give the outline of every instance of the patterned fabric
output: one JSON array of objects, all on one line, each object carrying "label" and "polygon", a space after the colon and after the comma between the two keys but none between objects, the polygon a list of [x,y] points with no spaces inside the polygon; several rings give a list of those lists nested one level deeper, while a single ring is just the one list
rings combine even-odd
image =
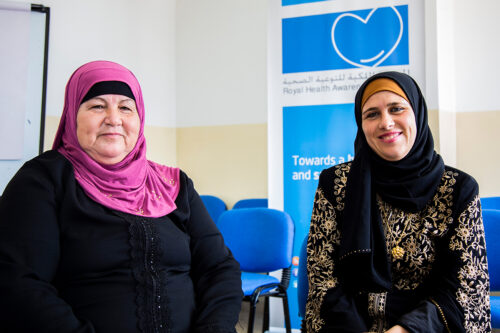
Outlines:
[{"label": "patterned fabric", "polygon": [[369,293],[368,298],[368,311],[369,315],[372,320],[372,325],[369,332],[380,332],[380,333],[384,332],[385,326],[385,313],[386,309],[387,293]]},{"label": "patterned fabric", "polygon": [[459,270],[458,277],[460,285],[455,295],[459,303],[464,310],[464,314],[465,320],[464,325],[467,332],[487,332],[490,327],[489,278],[483,227],[479,201],[478,196],[475,199],[460,216],[458,226],[453,232],[449,248],[456,253],[460,254],[463,264]]},{"label": "patterned fabric", "polygon": [[341,164],[335,171],[336,178],[334,179],[335,189],[334,193],[337,200],[335,207],[326,199],[322,189],[318,187],[315,197],[307,248],[307,265],[309,284],[308,302],[306,304],[306,323],[308,332],[318,332],[324,324],[324,319],[320,317],[320,312],[324,297],[327,291],[338,286],[338,278],[334,272],[335,264],[333,260],[333,255],[334,249],[340,245],[340,233],[337,224],[337,212],[343,211],[343,198],[345,194],[345,186],[347,179],[346,175],[349,169],[349,165]]},{"label": "patterned fabric", "polygon": [[[459,186],[456,179],[470,177],[457,170],[447,167],[444,173],[437,191],[432,199],[422,211],[415,213],[406,212],[390,205],[377,196],[377,202],[385,232],[388,260],[391,264],[392,288],[388,293],[368,293],[362,302],[355,298],[359,313],[367,313],[364,317],[366,327],[372,332],[382,332],[395,324],[387,319],[395,315],[388,312],[394,309],[395,295],[410,294],[417,295],[417,301],[428,301],[436,306],[438,315],[445,330],[453,331],[448,322],[453,319],[448,304],[443,303],[444,295],[432,295],[434,286],[440,286],[439,293],[444,293],[457,307],[463,318],[461,324],[464,332],[490,332],[489,282],[485,246],[484,233],[478,195],[470,198],[463,204],[457,201]],[[308,332],[328,331],[325,301],[327,294],[335,290],[342,290],[342,277],[337,269],[338,253],[341,237],[342,212],[344,205],[345,188],[351,164],[345,163],[329,169],[323,172],[315,197],[307,250],[308,258],[309,292],[306,308],[306,324]],[[440,267],[435,268],[439,258],[443,258],[440,262],[454,263],[443,273],[436,274]],[[402,258],[395,258],[390,251],[397,246],[401,247],[404,252]],[[464,211],[456,211],[457,207],[465,207]],[[426,331],[424,322],[421,331]]]}]

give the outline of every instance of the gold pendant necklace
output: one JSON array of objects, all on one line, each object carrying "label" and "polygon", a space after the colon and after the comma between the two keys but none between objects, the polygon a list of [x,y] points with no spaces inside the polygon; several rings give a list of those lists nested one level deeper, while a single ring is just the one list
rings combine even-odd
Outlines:
[{"label": "gold pendant necklace", "polygon": [[398,240],[396,242],[395,236],[393,233],[393,227],[395,223],[395,221],[391,221],[392,213],[392,209],[389,213],[389,215],[387,218],[387,214],[385,210],[384,211],[384,217],[386,217],[386,224],[387,232],[385,233],[389,234],[390,238],[390,244],[392,245],[391,254],[393,259],[395,260],[399,260],[403,259],[405,255],[405,251],[399,244],[402,240],[403,238],[406,234],[407,223],[404,224],[404,227]]},{"label": "gold pendant necklace", "polygon": [[392,248],[391,252],[394,259],[399,260],[403,258],[405,253],[405,250],[401,247],[398,245],[396,245],[396,246]]}]

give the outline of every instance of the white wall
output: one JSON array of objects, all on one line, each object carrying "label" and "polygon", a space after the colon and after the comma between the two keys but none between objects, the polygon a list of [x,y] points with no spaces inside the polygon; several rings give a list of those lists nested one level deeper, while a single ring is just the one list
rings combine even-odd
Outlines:
[{"label": "white wall", "polygon": [[47,116],[60,116],[64,99],[64,88],[70,75],[77,67],[86,62],[99,59],[115,61],[131,69],[137,76],[142,86],[146,107],[146,125],[174,127],[267,123],[266,51],[267,29],[267,0],[226,0],[212,1],[190,0],[46,0],[41,3],[51,9],[47,111]]},{"label": "white wall", "polygon": [[455,56],[456,98],[457,111],[461,112],[480,111],[500,111],[499,89],[500,67],[497,63],[500,59],[500,44],[499,29],[500,1],[492,0],[469,1],[465,0],[454,0],[454,19]]},{"label": "white wall", "polygon": [[266,53],[267,31],[267,0],[220,0],[214,1],[192,0],[178,0],[177,4],[176,29],[177,107],[177,126],[182,127],[262,123],[267,123],[267,79],[266,75],[267,63]]},{"label": "white wall", "polygon": [[62,112],[65,86],[72,72],[83,63],[93,60],[109,60],[117,62],[131,69],[137,77],[142,86],[146,108],[146,125],[165,126],[175,127],[175,0],[47,0],[40,2],[51,9],[49,52],[47,102],[47,116],[60,116]]}]

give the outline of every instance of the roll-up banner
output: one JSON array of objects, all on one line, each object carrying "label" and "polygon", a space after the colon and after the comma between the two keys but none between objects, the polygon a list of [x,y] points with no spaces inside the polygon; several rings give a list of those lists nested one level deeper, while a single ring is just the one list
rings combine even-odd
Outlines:
[{"label": "roll-up banner", "polygon": [[[291,282],[288,291],[292,328],[300,329],[300,321],[297,300],[297,280],[300,246],[308,233],[314,196],[321,170],[354,159],[354,139],[357,130],[354,115],[354,97],[361,84],[373,74],[384,71],[402,71],[414,77],[421,87],[425,91],[424,42],[424,0],[393,1],[373,0],[269,0],[268,68],[269,114],[269,196],[271,207],[284,210],[292,216],[295,226],[294,253]],[[281,304],[274,301],[271,306],[271,327],[283,327]]]}]

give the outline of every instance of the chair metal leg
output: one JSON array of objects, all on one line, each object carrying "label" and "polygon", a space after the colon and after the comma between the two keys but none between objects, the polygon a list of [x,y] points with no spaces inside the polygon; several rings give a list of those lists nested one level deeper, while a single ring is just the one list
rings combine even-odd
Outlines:
[{"label": "chair metal leg", "polygon": [[253,333],[254,324],[255,316],[257,301],[252,301],[254,300],[250,301],[250,307],[248,323],[248,328],[247,333]]},{"label": "chair metal leg", "polygon": [[286,331],[287,333],[291,333],[291,324],[289,310],[288,301],[286,291],[283,297],[283,306],[285,321],[285,325]]},{"label": "chair metal leg", "polygon": [[269,301],[270,303],[269,297],[265,297],[264,306],[263,326],[263,333],[269,330],[269,315],[270,317],[269,310]]}]

